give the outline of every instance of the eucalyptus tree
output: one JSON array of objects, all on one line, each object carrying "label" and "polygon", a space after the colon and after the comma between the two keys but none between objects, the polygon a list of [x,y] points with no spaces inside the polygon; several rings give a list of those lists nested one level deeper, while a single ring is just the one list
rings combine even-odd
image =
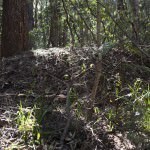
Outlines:
[{"label": "eucalyptus tree", "polygon": [[0,0],[0,57],[1,55],[1,39],[2,27],[2,0]]},{"label": "eucalyptus tree", "polygon": [[132,8],[131,12],[132,16],[132,36],[133,40],[135,40],[138,44],[139,42],[139,0],[134,0],[130,1],[131,8]]},{"label": "eucalyptus tree", "polygon": [[23,51],[28,50],[29,46],[29,42],[28,33],[29,30],[27,5],[27,1],[25,0],[4,0],[3,3],[3,7],[2,26],[2,45],[1,56],[9,56],[14,54],[15,53]]},{"label": "eucalyptus tree", "polygon": [[61,33],[61,11],[60,13],[61,9],[61,4],[60,0],[51,0],[49,1],[50,5],[50,8],[49,6],[51,14],[49,15],[51,15],[50,18],[50,27],[49,38],[49,42],[48,47],[51,43],[52,47],[58,47],[60,43],[59,44],[60,39],[58,39],[62,36],[60,35]]}]

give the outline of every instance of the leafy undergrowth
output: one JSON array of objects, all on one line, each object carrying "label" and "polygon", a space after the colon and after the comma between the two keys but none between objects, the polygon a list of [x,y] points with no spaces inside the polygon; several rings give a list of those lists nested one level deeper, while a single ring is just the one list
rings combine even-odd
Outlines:
[{"label": "leafy undergrowth", "polygon": [[13,57],[1,59],[0,64],[0,95],[0,148],[9,150],[16,149],[26,150],[35,149],[39,150],[50,149],[78,150],[111,149],[117,150],[124,149],[149,149],[150,135],[150,93],[149,80],[150,68],[148,60],[115,48],[107,51],[107,53],[103,55],[102,62],[103,69],[98,89],[93,111],[93,115],[91,120],[86,120],[88,109],[88,102],[93,85],[95,76],[95,60],[99,51],[94,48],[75,49],[73,54],[67,49],[53,48],[46,50],[40,49],[24,53]]}]

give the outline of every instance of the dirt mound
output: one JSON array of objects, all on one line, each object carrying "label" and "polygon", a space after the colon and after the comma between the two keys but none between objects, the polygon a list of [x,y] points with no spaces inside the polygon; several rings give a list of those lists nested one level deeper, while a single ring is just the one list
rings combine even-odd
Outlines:
[{"label": "dirt mound", "polygon": [[[0,141],[2,149],[9,147],[12,143],[17,144],[24,142],[20,139],[20,134],[14,119],[16,116],[20,102],[21,100],[23,107],[32,107],[36,104],[39,104],[40,108],[47,110],[42,123],[42,131],[47,134],[44,138],[44,143],[35,147],[38,149],[44,149],[44,145],[54,146],[55,144],[57,150],[57,145],[59,145],[60,137],[67,120],[65,113],[65,108],[67,93],[67,87],[70,78],[75,77],[72,85],[74,86],[78,94],[78,98],[84,101],[91,89],[94,79],[95,72],[93,63],[95,58],[94,48],[75,49],[76,55],[68,50],[70,49],[51,48],[46,50],[42,49],[26,52],[16,56],[8,58],[2,58],[0,62],[0,110],[1,114],[0,119],[0,126],[1,130],[0,133],[1,137]],[[96,133],[93,130],[93,124],[86,124],[85,120],[76,119],[75,115],[73,113],[73,119],[69,129],[69,135],[65,138],[64,149],[86,149],[134,149],[134,147],[128,139],[121,133],[114,133],[108,132],[108,128],[107,121],[103,118],[100,122],[95,123]],[[131,55],[122,51],[112,50],[107,53],[107,56],[103,56],[103,82],[99,89],[99,93],[106,93],[109,91],[113,91],[113,86],[115,83],[115,75],[118,73],[127,75],[123,79],[125,84],[127,79],[129,81],[137,77],[143,77],[144,80],[148,81],[148,72],[150,72],[148,68],[136,69],[131,73],[127,70],[131,63],[138,62]],[[34,149],[23,144],[21,149]],[[86,74],[82,74],[85,70]],[[142,75],[145,70],[144,76]],[[98,94],[101,98],[101,94]]]}]

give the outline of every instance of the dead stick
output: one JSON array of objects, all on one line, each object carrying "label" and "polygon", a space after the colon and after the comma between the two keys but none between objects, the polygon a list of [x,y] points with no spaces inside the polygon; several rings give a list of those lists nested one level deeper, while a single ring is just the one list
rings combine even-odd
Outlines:
[{"label": "dead stick", "polygon": [[71,84],[68,84],[67,96],[66,107],[67,118],[67,122],[62,135],[61,138],[60,142],[61,144],[61,149],[62,149],[64,144],[64,140],[67,134],[70,124],[72,119],[70,107],[71,106],[70,101],[70,94]]},{"label": "dead stick", "polygon": [[102,70],[102,57],[101,57],[97,60],[96,65],[96,71],[95,78],[91,94],[91,96],[88,106],[87,116],[87,120],[90,120],[92,118],[94,105],[96,96],[99,83]]}]

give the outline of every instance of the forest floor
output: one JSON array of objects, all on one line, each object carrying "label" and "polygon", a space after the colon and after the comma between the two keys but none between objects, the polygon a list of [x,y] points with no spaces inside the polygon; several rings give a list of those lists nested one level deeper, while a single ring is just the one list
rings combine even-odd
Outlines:
[{"label": "forest floor", "polygon": [[[114,123],[109,121],[108,110],[115,108],[122,108],[122,102],[116,100],[115,94],[117,82],[121,82],[120,90],[127,94],[129,90],[128,85],[133,85],[137,78],[142,80],[145,85],[150,82],[150,64],[147,59],[143,59],[126,51],[115,49],[108,52],[102,59],[102,73],[99,86],[97,92],[95,108],[95,113],[91,121],[87,121],[84,116],[86,115],[86,107],[84,107],[88,100],[94,81],[95,76],[94,59],[95,54],[93,54],[94,48],[75,49],[75,53],[70,52],[68,48],[52,48],[48,49],[39,49],[30,51],[8,58],[2,58],[0,61],[0,150],[8,149],[9,150],[13,149],[28,150],[32,149],[43,150],[51,149],[55,150],[59,149],[66,150],[126,150],[135,149],[147,150],[150,149],[150,132],[142,131],[136,127],[133,123],[126,127],[123,123],[127,120],[121,121],[119,117],[115,119],[120,121]],[[39,113],[34,116],[37,121],[38,119],[39,126],[35,128],[39,131],[34,131],[29,127],[29,131],[26,126],[21,127],[21,118],[17,118],[23,116],[24,111],[26,111],[24,116],[27,117],[29,110],[32,110]],[[70,120],[68,115],[65,110],[68,93],[68,86],[75,90],[73,99],[77,99],[71,106],[70,114],[71,114]],[[67,129],[67,134],[64,133],[64,129]],[[34,121],[30,124],[28,120],[28,125],[31,126]],[[40,136],[34,141],[35,136]],[[34,120],[32,115],[30,120]],[[67,128],[68,121],[70,121],[69,125]],[[111,124],[117,124],[116,126]]]}]

